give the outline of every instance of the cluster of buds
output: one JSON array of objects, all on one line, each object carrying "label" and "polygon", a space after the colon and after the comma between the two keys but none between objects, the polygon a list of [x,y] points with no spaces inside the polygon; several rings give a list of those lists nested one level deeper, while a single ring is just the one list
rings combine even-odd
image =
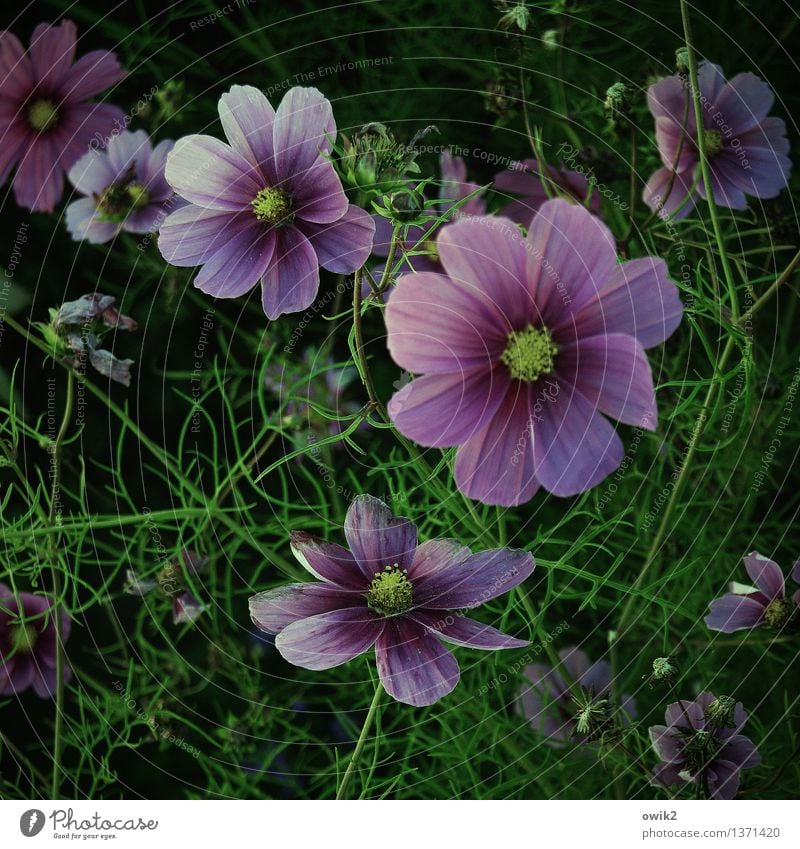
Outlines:
[{"label": "cluster of buds", "polygon": [[658,657],[653,660],[651,672],[643,677],[647,682],[651,689],[662,686],[669,687],[673,686],[678,674],[678,667],[670,657]]},{"label": "cluster of buds", "polygon": [[631,87],[625,83],[620,81],[615,83],[607,89],[604,102],[604,111],[611,124],[612,127],[616,127],[620,122],[625,122],[630,118],[632,105],[632,97],[633,91]]},{"label": "cluster of buds", "polygon": [[352,138],[344,137],[340,167],[343,180],[348,184],[363,191],[383,193],[391,191],[406,184],[411,176],[419,173],[419,167],[415,160],[418,154],[413,144],[419,139],[419,133],[409,145],[399,143],[392,132],[382,123],[374,122],[364,125]]},{"label": "cluster of buds", "polygon": [[126,386],[130,385],[130,367],[134,361],[130,359],[120,360],[115,355],[101,347],[101,333],[110,328],[134,331],[137,327],[136,321],[130,317],[123,315],[116,309],[114,297],[96,292],[82,296],[74,301],[64,303],[58,310],[50,309],[50,323],[36,325],[53,351],[55,358],[82,374],[87,360],[100,374]]}]

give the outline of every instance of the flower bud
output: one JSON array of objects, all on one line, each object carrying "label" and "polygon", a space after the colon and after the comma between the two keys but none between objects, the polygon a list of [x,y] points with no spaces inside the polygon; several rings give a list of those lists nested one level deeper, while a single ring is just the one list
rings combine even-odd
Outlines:
[{"label": "flower bud", "polygon": [[617,82],[607,89],[604,104],[604,108],[606,115],[614,125],[621,120],[629,118],[631,113],[631,105],[632,89],[626,84],[622,82]]},{"label": "flower bud", "polygon": [[652,665],[652,670],[649,675],[643,676],[647,681],[650,687],[653,688],[660,686],[671,686],[674,682],[678,673],[678,668],[669,657],[658,657],[653,660]]},{"label": "flower bud", "polygon": [[724,728],[734,728],[736,725],[734,718],[736,703],[732,697],[723,695],[716,698],[708,705],[705,714],[705,718],[708,728],[713,731]]}]

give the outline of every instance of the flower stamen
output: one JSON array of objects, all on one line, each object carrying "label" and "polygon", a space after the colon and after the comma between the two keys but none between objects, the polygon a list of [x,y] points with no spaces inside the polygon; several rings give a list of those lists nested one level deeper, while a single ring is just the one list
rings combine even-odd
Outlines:
[{"label": "flower stamen", "polygon": [[399,564],[395,564],[386,566],[384,571],[376,574],[368,589],[367,598],[368,605],[374,610],[382,615],[391,616],[406,612],[413,606],[413,586],[407,577],[407,571],[400,569]]},{"label": "flower stamen", "polygon": [[57,123],[59,114],[56,106],[50,99],[38,99],[28,108],[28,120],[31,127],[40,132],[44,132],[50,129]]},{"label": "flower stamen", "polygon": [[558,351],[558,347],[552,340],[550,332],[547,328],[537,328],[530,326],[520,331],[512,331],[509,335],[506,347],[501,357],[501,361],[508,367],[512,377],[518,380],[526,382],[533,382],[543,375],[552,372],[554,367],[554,358]]},{"label": "flower stamen", "polygon": [[250,203],[258,220],[269,225],[274,225],[278,223],[288,223],[291,217],[291,204],[289,196],[282,189],[268,187],[261,190]]}]

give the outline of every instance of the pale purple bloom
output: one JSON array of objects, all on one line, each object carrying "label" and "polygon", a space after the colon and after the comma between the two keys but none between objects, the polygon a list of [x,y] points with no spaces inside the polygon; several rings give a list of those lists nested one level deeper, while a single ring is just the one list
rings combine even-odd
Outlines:
[{"label": "pale purple bloom", "polygon": [[[56,660],[58,641],[55,618],[55,611],[51,600],[46,597],[23,592],[15,596],[7,585],[0,583],[0,696],[19,695],[31,686],[40,698],[49,698],[54,693],[56,684]],[[71,631],[71,619],[62,611],[61,637],[65,643]],[[65,667],[65,681],[71,677],[70,669]]]},{"label": "pale purple bloom", "polygon": [[441,641],[483,650],[515,648],[529,644],[463,615],[464,611],[501,595],[522,583],[534,570],[534,558],[525,551],[498,549],[474,553],[454,540],[440,539],[418,543],[417,527],[407,519],[395,517],[384,503],[370,496],[358,496],[348,510],[343,530],[350,550],[300,532],[292,533],[292,550],[299,562],[321,582],[284,585],[250,598],[251,618],[260,629],[277,635],[275,646],[287,662],[310,670],[323,670],[338,666],[375,647],[379,677],[388,693],[399,701],[418,706],[430,705],[454,690],[460,675],[457,661]]},{"label": "pale purple bloom", "polygon": [[[705,623],[710,630],[730,633],[763,625],[779,629],[789,623],[800,605],[800,590],[795,592],[791,600],[787,599],[784,575],[777,563],[754,551],[743,558],[746,570],[755,587],[745,587],[735,583],[731,584],[729,593],[711,602]],[[800,560],[793,563],[792,578],[800,584]]]},{"label": "pale purple bloom", "polygon": [[437,248],[444,272],[406,275],[397,282],[385,311],[389,350],[398,366],[421,375],[392,396],[389,415],[401,433],[427,447],[459,446],[455,462],[455,480],[461,492],[487,504],[516,505],[528,501],[541,486],[557,496],[570,496],[590,489],[619,467],[623,454],[622,440],[605,416],[650,430],[656,429],[657,414],[651,369],[644,350],[664,342],[680,323],[682,308],[676,286],[669,280],[664,260],[644,256],[618,265],[614,237],[602,222],[580,206],[558,198],[542,205],[525,238],[509,219],[486,217],[460,221],[446,227],[438,237]]},{"label": "pale purple bloom", "polygon": [[653,771],[654,782],[669,787],[677,785],[681,787],[701,780],[704,794],[711,799],[733,799],[738,789],[741,769],[756,767],[762,760],[752,740],[739,733],[746,722],[747,716],[740,702],[735,704],[729,726],[710,720],[709,708],[717,701],[713,693],[703,692],[693,701],[680,701],[667,706],[665,719],[666,725],[651,726],[649,734],[654,750],[662,761]]},{"label": "pale purple bloom", "polygon": [[173,191],[166,181],[164,174],[167,155],[175,143],[165,139],[154,148],[146,132],[139,130],[135,132],[125,131],[110,138],[105,149],[88,151],[69,171],[68,178],[78,192],[85,197],[70,204],[66,209],[66,226],[73,238],[97,244],[107,242],[123,231],[134,233],[155,232],[172,205]]},{"label": "pale purple bloom", "polygon": [[[767,83],[752,73],[740,73],[727,83],[720,66],[704,61],[698,68],[698,87],[700,92],[706,152],[710,167],[713,199],[717,205],[739,210],[747,209],[746,194],[761,198],[775,198],[787,184],[791,166],[785,122],[777,117],[768,117],[774,102],[774,95]],[[706,191],[700,172],[696,119],[688,81],[677,75],[660,80],[648,89],[648,104],[655,121],[656,138],[663,165],[648,179],[643,198],[654,212],[663,204],[660,216],[685,217],[694,207],[698,198],[706,198]],[[683,142],[669,196],[667,191],[682,138]],[[688,118],[683,125],[688,102]]]},{"label": "pale purple bloom", "polygon": [[219,115],[229,145],[207,135],[192,135],[179,140],[167,158],[166,175],[168,182],[189,205],[172,213],[160,227],[159,248],[166,261],[178,266],[203,266],[193,281],[200,290],[219,298],[239,297],[261,283],[263,309],[270,319],[311,306],[319,288],[319,265],[337,274],[349,274],[363,265],[371,249],[374,227],[370,215],[348,202],[339,178],[327,156],[337,131],[330,103],[317,89],[297,87],[288,90],[276,112],[262,92],[251,86],[236,86],[220,98]]},{"label": "pale purple bloom", "polygon": [[[562,167],[546,166],[543,175],[536,159],[529,158],[515,163],[495,176],[493,183],[493,189],[504,194],[521,196],[509,203],[501,210],[501,214],[524,227],[528,228],[534,215],[550,197],[565,194],[572,197],[577,202],[583,204],[589,194],[588,180],[583,174]],[[600,196],[596,191],[591,198],[589,207],[592,212],[598,213],[600,208]],[[545,188],[545,182],[550,189],[550,196]]]},{"label": "pale purple bloom", "polygon": [[[576,726],[576,712],[577,706],[570,693],[569,686],[559,671],[547,665],[535,663],[524,668],[523,675],[527,680],[522,686],[520,696],[520,710],[532,727],[546,737],[552,745],[560,745],[572,741],[584,742],[588,735],[578,733]],[[609,700],[609,709],[613,711],[612,677],[610,664],[603,660],[592,663],[584,652],[574,646],[559,651],[559,657],[567,674],[573,683],[583,689],[588,695]],[[622,695],[620,706],[626,722],[637,716],[635,701],[632,696]]]},{"label": "pale purple bloom", "polygon": [[[408,272],[441,271],[441,266],[435,253],[434,239],[435,233],[429,233],[434,222],[457,204],[462,202],[446,220],[450,222],[466,216],[484,215],[486,211],[486,202],[480,193],[466,200],[471,195],[479,189],[479,185],[467,179],[466,165],[462,157],[452,155],[448,149],[440,153],[440,185],[438,202],[427,202],[424,214],[430,219],[429,223],[409,225],[403,233],[402,247],[405,252],[422,252],[416,256],[404,258],[399,265],[395,276]],[[388,258],[394,224],[390,219],[380,215],[374,215],[375,229],[373,253],[380,258]],[[380,279],[384,266],[379,266],[371,271],[377,283]],[[362,283],[363,296],[369,294],[370,288],[366,280]],[[384,300],[389,293],[384,293]]]},{"label": "pale purple bloom", "polygon": [[124,79],[125,74],[114,53],[104,50],[91,51],[76,61],[76,26],[71,20],[64,20],[59,25],[39,24],[33,32],[29,49],[25,50],[16,36],[8,31],[0,32],[0,184],[4,183],[12,168],[18,165],[13,184],[16,203],[33,211],[51,212],[61,199],[65,173],[87,150],[91,142],[103,143],[116,127],[124,125],[125,115],[117,106],[84,102]]}]

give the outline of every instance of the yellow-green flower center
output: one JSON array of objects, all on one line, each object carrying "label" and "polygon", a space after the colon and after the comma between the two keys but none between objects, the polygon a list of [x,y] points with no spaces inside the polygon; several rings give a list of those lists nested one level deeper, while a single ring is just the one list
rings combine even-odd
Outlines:
[{"label": "yellow-green flower center", "polygon": [[704,133],[704,150],[707,157],[712,157],[719,153],[723,147],[723,139],[721,134],[718,130],[710,129],[706,129]]},{"label": "yellow-green flower center", "polygon": [[367,600],[370,607],[382,615],[392,616],[405,612],[413,606],[412,594],[413,588],[412,584],[407,577],[406,570],[401,570],[400,566],[396,563],[385,567],[384,571],[376,574],[368,589]]},{"label": "yellow-green flower center", "polygon": [[52,128],[56,123],[58,119],[58,110],[53,102],[48,99],[38,99],[28,108],[28,120],[31,127],[39,132],[43,132]]},{"label": "yellow-green flower center", "polygon": [[120,222],[124,220],[136,210],[147,206],[150,201],[149,190],[143,185],[133,181],[128,183],[117,183],[110,186],[104,191],[97,202],[98,213],[101,220],[112,222]]},{"label": "yellow-green flower center", "polygon": [[788,621],[793,613],[794,605],[786,599],[779,599],[777,598],[769,603],[764,613],[764,620],[768,626],[778,629],[782,628]]},{"label": "yellow-green flower center", "polygon": [[268,187],[261,190],[250,203],[257,218],[266,224],[271,225],[286,221],[291,216],[291,204],[289,196],[283,191],[277,188]]},{"label": "yellow-green flower center", "polygon": [[13,652],[15,653],[30,654],[33,650],[38,640],[39,632],[35,624],[24,624],[14,625],[9,628],[9,634]]},{"label": "yellow-green flower center", "polygon": [[552,372],[554,367],[554,358],[558,351],[558,346],[553,342],[549,329],[529,327],[520,331],[512,331],[509,336],[506,347],[501,357],[502,362],[507,366],[513,378],[527,382],[533,382],[543,375]]}]

